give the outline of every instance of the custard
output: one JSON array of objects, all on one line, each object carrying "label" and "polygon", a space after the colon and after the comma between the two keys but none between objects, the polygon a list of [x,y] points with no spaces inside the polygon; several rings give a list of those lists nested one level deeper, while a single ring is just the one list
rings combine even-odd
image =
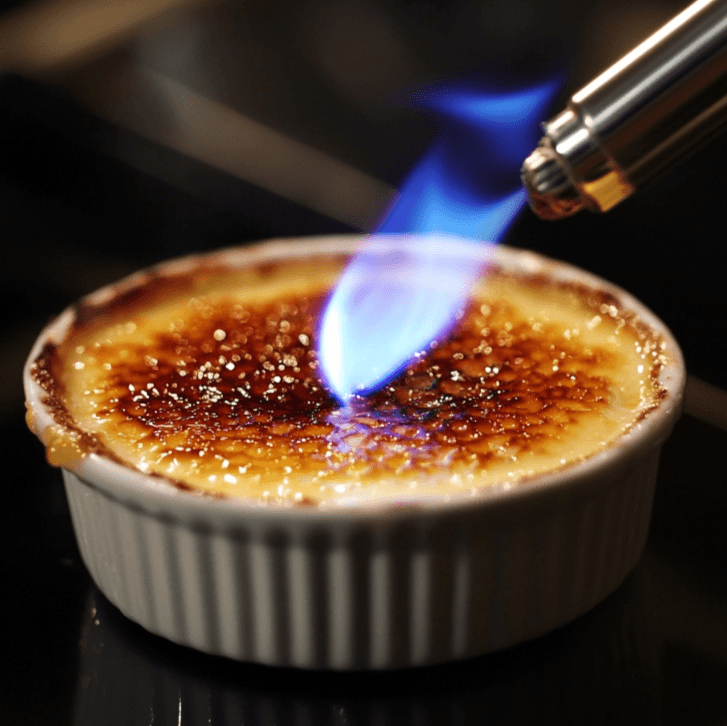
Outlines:
[{"label": "custard", "polygon": [[419,496],[473,494],[485,487],[526,486],[531,477],[569,467],[605,449],[657,406],[664,393],[658,378],[665,357],[663,339],[606,292],[577,283],[556,282],[543,275],[507,272],[494,266],[478,285],[469,305],[447,338],[435,341],[400,374],[376,393],[341,406],[327,391],[319,375],[314,342],[318,314],[345,261],[342,256],[325,256],[238,268],[211,265],[175,275],[151,276],[112,299],[80,305],[70,332],[61,343],[47,346],[36,361],[32,373],[47,393],[61,432],[49,460],[72,469],[74,457],[96,452],[195,492],[252,499],[261,503],[312,504],[384,497],[409,501]]}]

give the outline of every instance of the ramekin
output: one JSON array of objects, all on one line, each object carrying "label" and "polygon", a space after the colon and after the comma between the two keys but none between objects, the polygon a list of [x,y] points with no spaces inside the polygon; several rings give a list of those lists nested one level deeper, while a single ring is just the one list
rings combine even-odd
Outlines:
[{"label": "ramekin", "polygon": [[[577,268],[528,252],[502,247],[494,249],[494,261],[503,267],[588,285],[608,293],[663,337],[667,362],[659,374],[665,394],[658,406],[606,449],[580,463],[511,488],[490,487],[467,499],[428,498],[401,506],[383,502],[336,508],[262,506],[242,499],[218,499],[192,494],[98,455],[85,456],[63,477],[81,557],[98,587],[113,604],[148,631],[204,652],[269,665],[322,669],[388,669],[433,664],[481,655],[542,635],[577,618],[612,592],[633,568],[642,551],[648,531],[660,450],[681,410],[686,371],[680,349],[666,325],[627,292]],[[171,274],[193,268],[202,259],[231,264],[352,251],[360,241],[359,236],[280,240],[176,261],[155,268]],[[45,444],[58,425],[29,369],[47,343],[61,340],[75,317],[70,307],[41,333],[25,365],[24,386],[35,429]],[[147,271],[96,292],[89,299],[97,303],[145,281]]]}]

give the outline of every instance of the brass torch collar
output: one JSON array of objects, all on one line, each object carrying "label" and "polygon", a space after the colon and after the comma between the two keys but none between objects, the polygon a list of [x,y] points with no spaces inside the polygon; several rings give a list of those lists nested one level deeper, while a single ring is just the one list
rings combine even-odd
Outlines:
[{"label": "brass torch collar", "polygon": [[557,219],[569,216],[584,208],[602,212],[607,211],[632,193],[633,189],[618,167],[601,145],[598,138],[589,127],[587,117],[573,107],[569,107],[543,126],[545,134],[536,148],[524,162],[521,173],[523,183],[529,195],[531,205],[539,217],[546,219]]}]

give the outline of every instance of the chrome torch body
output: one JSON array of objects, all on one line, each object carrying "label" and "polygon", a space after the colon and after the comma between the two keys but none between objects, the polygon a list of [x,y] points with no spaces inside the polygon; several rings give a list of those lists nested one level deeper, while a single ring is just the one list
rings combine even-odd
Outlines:
[{"label": "chrome torch body", "polygon": [[544,137],[523,164],[522,178],[534,212],[544,219],[560,219],[585,208],[597,211],[607,211],[721,130],[727,123],[727,0],[698,0],[575,94],[562,112],[543,125]]}]

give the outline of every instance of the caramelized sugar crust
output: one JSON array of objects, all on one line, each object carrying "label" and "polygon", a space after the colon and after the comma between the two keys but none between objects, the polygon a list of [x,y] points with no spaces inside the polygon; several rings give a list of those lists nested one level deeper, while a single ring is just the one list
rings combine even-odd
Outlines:
[{"label": "caramelized sugar crust", "polygon": [[[226,294],[195,297],[164,326],[136,338],[98,335],[89,339],[72,338],[58,350],[46,350],[36,363],[35,378],[60,400],[64,427],[83,431],[83,450],[105,450],[117,458],[191,488],[217,494],[250,496],[266,501],[305,503],[372,492],[427,491],[434,486],[473,490],[489,481],[483,472],[507,482],[572,463],[602,448],[609,438],[625,430],[658,402],[659,340],[640,327],[603,294],[564,286],[559,290],[542,278],[508,280],[494,298],[485,290],[472,303],[451,335],[417,358],[404,373],[369,398],[358,398],[342,409],[319,381],[313,337],[325,290],[309,294],[292,294],[260,303]],[[563,296],[584,309],[578,315],[595,327],[604,325],[617,344],[594,346],[560,322],[524,315],[512,301],[512,284]],[[635,387],[623,387],[624,349],[634,360]],[[587,434],[572,445],[569,431],[591,428],[595,441]],[[639,359],[647,370],[635,373]]]}]

